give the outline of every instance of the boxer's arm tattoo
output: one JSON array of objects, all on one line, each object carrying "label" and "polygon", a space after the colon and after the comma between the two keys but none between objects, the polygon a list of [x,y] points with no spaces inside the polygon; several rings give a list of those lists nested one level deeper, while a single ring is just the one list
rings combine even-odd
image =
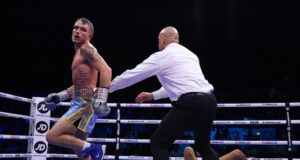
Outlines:
[{"label": "boxer's arm tattoo", "polygon": [[93,63],[95,60],[94,54],[95,54],[94,50],[95,49],[89,46],[85,47],[84,46],[81,50],[81,52],[87,60],[91,63]]}]

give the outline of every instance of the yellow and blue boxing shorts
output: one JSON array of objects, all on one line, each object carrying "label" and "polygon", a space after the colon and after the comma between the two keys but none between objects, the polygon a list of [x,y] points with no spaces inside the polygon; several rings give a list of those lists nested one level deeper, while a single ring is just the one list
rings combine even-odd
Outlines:
[{"label": "yellow and blue boxing shorts", "polygon": [[[93,108],[95,98],[93,97],[95,96],[91,96],[81,95],[83,94],[77,95],[75,93],[75,99],[74,97],[71,101],[71,104],[72,108],[67,112],[63,115],[63,118],[67,119],[67,120],[80,130],[87,133],[91,133],[94,127],[98,116],[94,113],[94,106]],[[72,92],[79,93],[86,93],[82,88],[80,89],[76,89]]]}]

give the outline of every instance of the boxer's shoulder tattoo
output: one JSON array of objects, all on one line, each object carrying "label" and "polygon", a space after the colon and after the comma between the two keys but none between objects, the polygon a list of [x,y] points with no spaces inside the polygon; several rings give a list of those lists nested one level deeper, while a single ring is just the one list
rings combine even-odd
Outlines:
[{"label": "boxer's shoulder tattoo", "polygon": [[95,52],[94,48],[93,48],[89,46],[85,46],[87,47],[83,47],[81,50],[81,52],[84,56],[89,62],[94,62],[95,60],[94,56]]}]

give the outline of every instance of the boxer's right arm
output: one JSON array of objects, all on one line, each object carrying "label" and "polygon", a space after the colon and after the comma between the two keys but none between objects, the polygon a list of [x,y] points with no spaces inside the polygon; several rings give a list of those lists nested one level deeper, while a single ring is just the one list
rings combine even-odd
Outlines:
[{"label": "boxer's right arm", "polygon": [[57,94],[59,98],[60,102],[63,101],[64,101],[70,98],[73,92],[74,88],[73,84],[72,86],[58,93]]},{"label": "boxer's right arm", "polygon": [[44,100],[44,102],[47,108],[52,111],[56,109],[56,104],[57,104],[62,101],[69,99],[72,96],[70,96],[72,93],[74,89],[74,86],[72,86],[68,88],[67,89],[62,91],[58,93],[52,93],[47,96]]},{"label": "boxer's right arm", "polygon": [[72,86],[66,89],[68,93],[68,94],[71,98],[71,96],[74,90],[74,85],[72,85]]}]

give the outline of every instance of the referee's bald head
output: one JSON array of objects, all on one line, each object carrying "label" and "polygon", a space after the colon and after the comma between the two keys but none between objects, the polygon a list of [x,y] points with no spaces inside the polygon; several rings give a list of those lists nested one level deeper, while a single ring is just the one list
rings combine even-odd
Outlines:
[{"label": "referee's bald head", "polygon": [[178,32],[176,28],[171,26],[170,26],[163,28],[159,34],[158,38],[159,40],[159,50],[163,50],[168,44],[173,43],[179,43],[179,36]]},{"label": "referee's bald head", "polygon": [[160,34],[164,35],[165,36],[167,37],[165,38],[172,39],[179,41],[177,40],[179,40],[179,36],[178,32],[176,28],[171,26],[168,26],[161,30]]}]

